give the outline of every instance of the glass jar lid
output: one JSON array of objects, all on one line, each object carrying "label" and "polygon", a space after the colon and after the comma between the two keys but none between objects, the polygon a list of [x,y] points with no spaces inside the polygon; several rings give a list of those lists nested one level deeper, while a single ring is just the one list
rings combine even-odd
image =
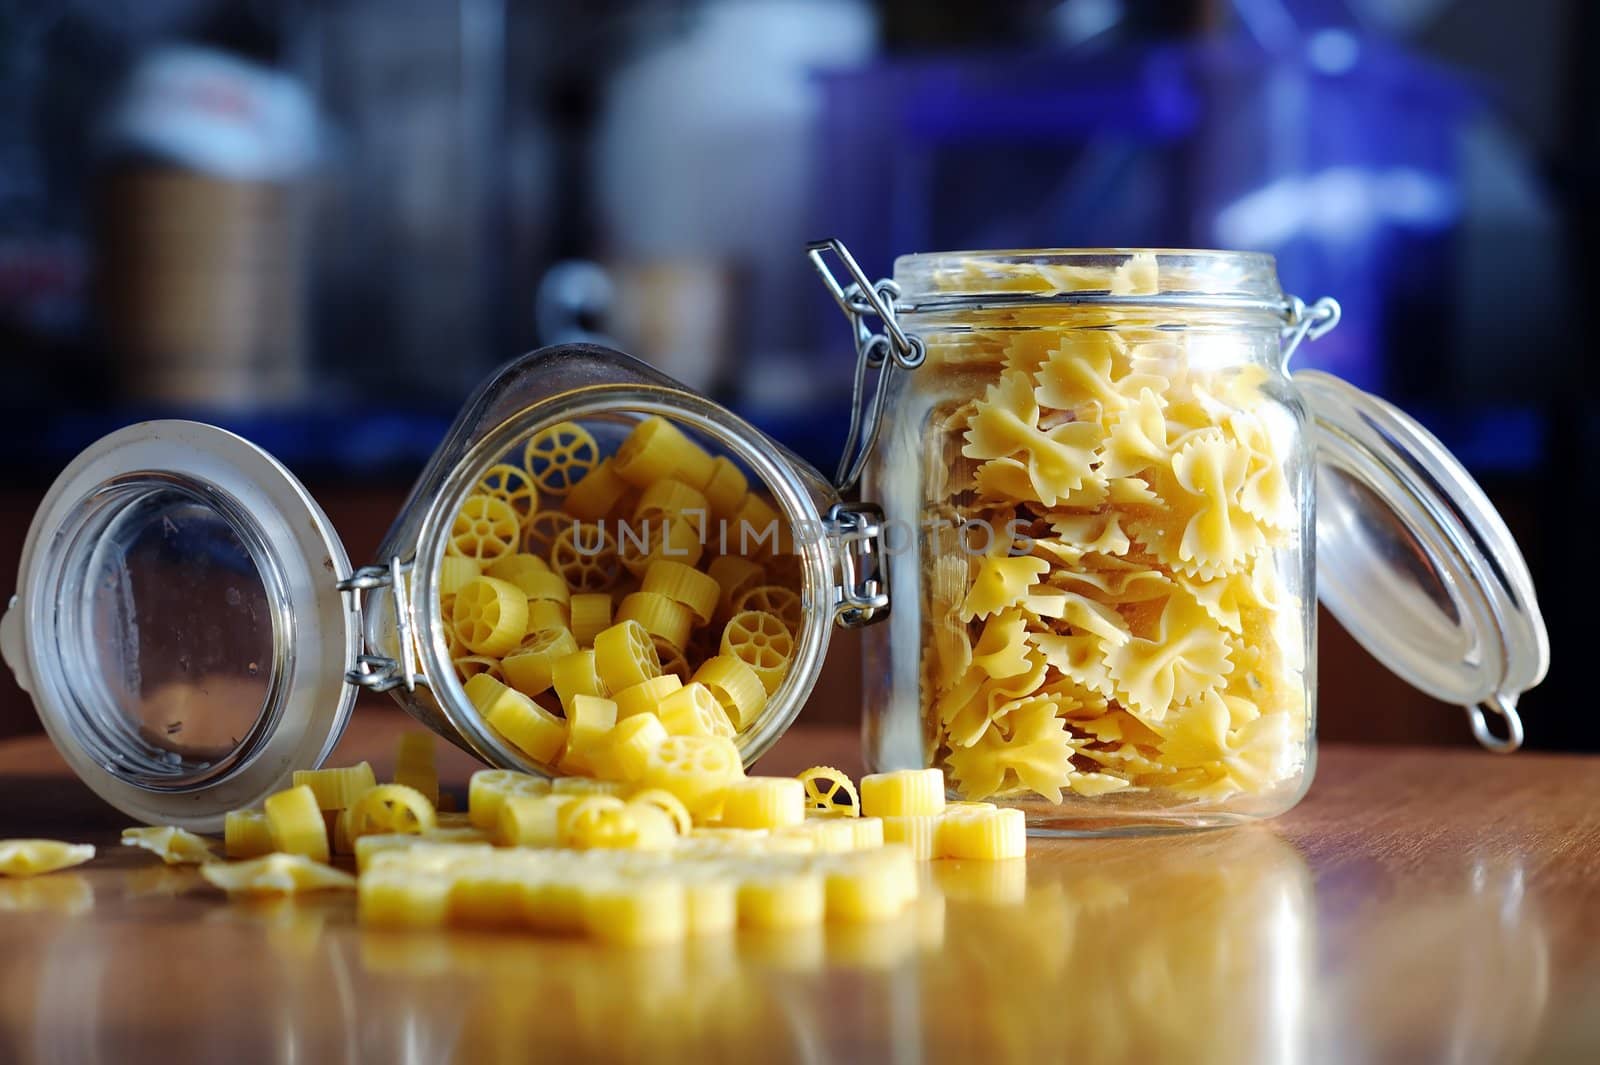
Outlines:
[{"label": "glass jar lid", "polygon": [[[1311,415],[1316,459],[1317,582],[1319,598],[1367,651],[1407,682],[1438,699],[1465,706],[1477,740],[1491,750],[1512,751],[1522,742],[1522,726],[1515,708],[1519,694],[1542,681],[1548,665],[1548,639],[1526,562],[1499,514],[1472,477],[1432,434],[1396,407],[1324,372],[1297,371],[1292,378]],[[1484,710],[1503,718],[1504,737],[1496,735],[1484,718]]]},{"label": "glass jar lid", "polygon": [[228,809],[251,806],[287,784],[294,769],[315,766],[326,757],[347,722],[357,690],[345,681],[358,651],[358,611],[337,585],[352,574],[348,558],[325,514],[288,470],[260,448],[223,429],[188,421],[155,421],[124,428],[88,447],[55,481],[35,515],[24,546],[17,591],[0,626],[0,646],[20,685],[30,692],[48,735],[77,774],[106,801],[137,819],[215,831]]}]

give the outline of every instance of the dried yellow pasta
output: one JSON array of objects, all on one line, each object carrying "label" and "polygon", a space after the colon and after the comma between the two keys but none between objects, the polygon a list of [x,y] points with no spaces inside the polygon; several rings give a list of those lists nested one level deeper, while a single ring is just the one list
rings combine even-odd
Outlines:
[{"label": "dried yellow pasta", "polygon": [[375,773],[367,762],[363,761],[353,766],[312,770],[297,770],[293,773],[292,782],[294,786],[308,785],[316,797],[319,808],[325,811],[333,811],[345,809],[364,792],[377,784]]},{"label": "dried yellow pasta", "polygon": [[639,835],[638,825],[622,799],[609,795],[578,796],[558,813],[559,842],[562,846],[576,850],[605,849],[631,849],[638,843]]},{"label": "dried yellow pasta", "polygon": [[567,605],[557,600],[530,598],[528,602],[528,617],[525,634],[518,649],[525,645],[540,632],[549,629],[569,629],[569,615]]},{"label": "dried yellow pasta", "polygon": [[624,782],[606,779],[597,779],[586,776],[565,776],[553,778],[551,782],[551,793],[578,797],[600,795],[618,798],[626,798],[632,790],[631,786]]},{"label": "dried yellow pasta", "polygon": [[883,836],[886,845],[896,844],[906,846],[917,859],[926,860],[936,857],[936,840],[942,816],[938,814],[881,817]]},{"label": "dried yellow pasta", "polygon": [[937,769],[921,770],[904,770],[864,776],[859,781],[862,813],[867,816],[896,817],[939,814],[945,807],[945,783],[943,773]]},{"label": "dried yellow pasta", "polygon": [[797,870],[780,872],[760,872],[742,879],[738,889],[739,920],[741,925],[754,928],[771,929],[803,927],[822,923],[826,912],[826,894],[822,877],[814,871]]},{"label": "dried yellow pasta", "polygon": [[133,846],[150,851],[158,856],[166,864],[203,864],[217,859],[206,839],[183,829],[171,826],[151,826],[124,829],[121,836],[123,846]]},{"label": "dried yellow pasta", "polygon": [[509,686],[530,697],[537,696],[550,689],[553,683],[555,662],[579,651],[578,641],[565,627],[545,629],[531,634],[521,647],[501,660],[501,668]]},{"label": "dried yellow pasta", "polygon": [[44,874],[79,865],[95,857],[95,846],[87,844],[69,844],[64,842],[44,839],[0,839],[0,875],[21,878]]},{"label": "dried yellow pasta", "polygon": [[681,680],[674,674],[662,674],[620,690],[613,695],[617,707],[619,720],[643,713],[655,713],[663,699],[683,687]]},{"label": "dried yellow pasta", "polygon": [[660,700],[655,712],[670,735],[685,736],[716,736],[733,737],[734,728],[718,701],[707,687],[697,682],[676,689]]},{"label": "dried yellow pasta", "polygon": [[609,691],[617,692],[661,674],[659,659],[647,631],[637,621],[623,620],[596,635],[594,649],[596,670]]},{"label": "dried yellow pasta", "polygon": [[315,795],[310,788],[302,785],[270,795],[263,804],[274,849],[280,852],[305,856],[319,862],[328,862],[330,852],[327,828]]},{"label": "dried yellow pasta", "polygon": [[[657,636],[652,635],[651,639],[656,649],[658,659],[663,675],[673,675],[686,684],[692,677],[686,650],[678,647]],[[691,636],[691,648],[694,643]]]},{"label": "dried yellow pasta", "polygon": [[581,592],[594,592],[606,590],[616,585],[622,573],[615,536],[603,524],[589,523],[574,520],[556,536],[551,548],[550,560],[552,569],[562,576],[569,588]]},{"label": "dried yellow pasta", "polygon": [[502,462],[493,466],[480,478],[475,492],[502,499],[511,505],[523,521],[538,510],[538,489],[528,471],[518,466]]},{"label": "dried yellow pasta", "polygon": [[613,601],[610,595],[603,592],[574,594],[569,602],[572,635],[580,647],[592,647],[595,636],[612,624]]},{"label": "dried yellow pasta", "polygon": [[711,560],[705,572],[719,584],[718,609],[725,617],[735,613],[734,603],[742,593],[752,587],[766,582],[766,571],[762,565],[750,559],[731,554],[725,554]]},{"label": "dried yellow pasta", "polygon": [[348,833],[352,843],[365,835],[378,834],[420,834],[434,830],[438,826],[435,806],[420,792],[405,785],[389,784],[376,787],[363,794],[349,810]]},{"label": "dried yellow pasta", "polygon": [[560,842],[560,810],[578,800],[575,796],[546,795],[542,796],[507,796],[498,808],[495,837],[495,842],[502,846],[552,847]]},{"label": "dried yellow pasta", "polygon": [[580,424],[564,422],[533,433],[524,448],[524,465],[541,492],[563,496],[597,466],[601,458],[599,448],[592,434]]},{"label": "dried yellow pasta", "polygon": [[573,519],[570,515],[558,510],[544,510],[536,513],[524,522],[521,540],[521,550],[542,560],[548,558],[557,536],[570,525]]},{"label": "dried yellow pasta", "polygon": [[687,607],[664,596],[653,592],[639,591],[628,595],[620,603],[616,612],[617,621],[637,621],[650,636],[659,638],[672,646],[680,648],[686,646],[693,623],[693,616]]},{"label": "dried yellow pasta", "polygon": [[724,628],[719,653],[739,658],[755,672],[769,696],[775,692],[787,674],[794,651],[794,638],[782,621],[776,616],[759,611],[743,611],[733,615]]},{"label": "dried yellow pasta", "polygon": [[522,532],[522,520],[511,504],[495,496],[476,494],[467,497],[453,521],[447,548],[448,553],[472,559],[486,564],[516,551]]},{"label": "dried yellow pasta", "polygon": [[766,705],[768,696],[760,676],[739,656],[719,654],[706,659],[695,673],[692,680],[705,686],[715,698],[735,730],[741,731],[753,724]]},{"label": "dried yellow pasta", "polygon": [[686,837],[693,829],[691,815],[678,797],[672,793],[661,789],[648,788],[635,791],[628,800],[631,805],[651,805],[664,812],[669,818],[677,835]]},{"label": "dried yellow pasta", "polygon": [[476,577],[483,575],[485,568],[478,559],[454,555],[446,555],[439,560],[439,581],[441,598],[449,598],[458,593],[461,587]]},{"label": "dried yellow pasta", "polygon": [[718,456],[713,461],[713,472],[703,490],[712,515],[716,519],[725,521],[737,514],[748,493],[748,480],[738,466],[725,456]]},{"label": "dried yellow pasta", "polygon": [[752,610],[765,612],[780,618],[793,636],[798,636],[803,618],[802,604],[799,594],[790,587],[769,583],[752,587],[739,594],[734,600],[733,609],[735,613]]},{"label": "dried yellow pasta", "polygon": [[358,917],[363,926],[397,929],[430,929],[444,926],[447,915],[451,885],[448,881],[398,872],[378,871],[362,874],[358,887]]},{"label": "dried yellow pasta", "polygon": [[702,489],[710,482],[715,470],[714,460],[707,452],[664,418],[656,416],[641,421],[630,433],[613,458],[615,472],[630,484],[643,488],[662,480],[674,477],[697,489]]},{"label": "dried yellow pasta", "polygon": [[[655,713],[639,713],[620,720],[608,738],[604,751],[604,763],[611,774],[631,783],[638,783],[645,780],[650,769],[652,753],[670,737]],[[668,788],[672,793],[677,794],[675,789]]]},{"label": "dried yellow pasta", "polygon": [[600,941],[617,945],[639,946],[678,942],[687,932],[687,910],[683,886],[672,880],[634,881],[601,882],[588,888],[583,899],[583,924],[588,933]]},{"label": "dried yellow pasta", "polygon": [[561,770],[568,773],[592,773],[596,771],[593,755],[603,747],[606,738],[617,723],[619,710],[617,702],[602,697],[578,695],[566,710],[567,730],[566,745],[559,763]]},{"label": "dried yellow pasta", "polygon": [[440,800],[438,775],[436,763],[436,739],[430,731],[411,730],[401,734],[396,741],[396,755],[393,783],[412,788],[421,793],[431,804],[438,805]]},{"label": "dried yellow pasta", "polygon": [[692,566],[697,565],[705,550],[706,542],[700,523],[681,516],[654,518],[622,524],[617,529],[618,555],[624,568],[636,578],[642,578],[652,563],[659,560],[669,560]]},{"label": "dried yellow pasta", "polygon": [[674,478],[666,478],[655,482],[644,488],[634,509],[632,517],[637,521],[684,516],[691,518],[697,524],[703,523],[709,514],[707,499],[702,492]]},{"label": "dried yellow pasta", "polygon": [[566,742],[566,729],[563,722],[520,691],[499,685],[484,674],[471,679],[467,685],[467,695],[491,728],[528,757],[540,763],[553,764]]},{"label": "dried yellow pasta", "polygon": [[721,824],[730,827],[757,828],[776,828],[804,823],[805,817],[805,788],[797,778],[756,776],[732,781],[724,789]]},{"label": "dried yellow pasta", "polygon": [[543,777],[507,770],[480,770],[472,775],[469,782],[468,801],[469,824],[480,831],[491,831],[496,827],[500,806],[508,796],[538,796],[550,794],[550,781]]},{"label": "dried yellow pasta", "polygon": [[612,516],[633,487],[616,473],[613,459],[605,458],[570,488],[564,502],[565,509],[572,517],[591,522]]},{"label": "dried yellow pasta", "polygon": [[300,854],[274,853],[260,858],[234,863],[212,862],[201,867],[201,875],[214,886],[230,894],[261,895],[285,895],[324,890],[354,890],[357,885],[356,877]]},{"label": "dried yellow pasta", "polygon": [[807,812],[818,815],[847,817],[855,819],[861,816],[860,801],[856,787],[847,775],[840,770],[827,766],[813,766],[796,775],[804,788]]},{"label": "dried yellow pasta", "polygon": [[[694,815],[702,816],[718,807],[726,784],[743,775],[738,748],[727,737],[685,736],[668,736],[648,752],[642,779],[644,786],[664,789],[676,795]],[[644,714],[627,720],[649,720]]]},{"label": "dried yellow pasta", "polygon": [[498,657],[516,647],[526,632],[527,612],[527,597],[517,586],[494,578],[481,577],[468,582],[455,597],[452,619],[457,633],[464,644],[476,654]]},{"label": "dried yellow pasta", "polygon": [[[660,595],[686,608],[699,625],[709,624],[714,616],[721,592],[720,586],[715,578],[690,566],[668,560],[657,560],[647,567],[641,585],[641,593]],[[684,643],[678,640],[676,645],[681,647]]]},{"label": "dried yellow pasta", "polygon": [[877,861],[843,864],[827,868],[824,874],[824,886],[826,915],[830,921],[861,922],[888,920],[898,915],[915,896],[916,875],[909,852],[895,851],[904,856],[903,864],[887,856]]},{"label": "dried yellow pasta", "polygon": [[776,509],[758,495],[749,494],[729,521],[727,551],[751,557],[771,558],[792,548],[792,538],[785,535],[784,524]]},{"label": "dried yellow pasta", "polygon": [[597,655],[593,649],[585,649],[556,660],[552,665],[552,684],[563,707],[570,706],[574,697],[578,695],[605,696],[609,690],[600,676],[597,667]]},{"label": "dried yellow pasta", "polygon": [[227,812],[224,821],[224,852],[229,859],[244,859],[258,857],[272,852],[274,847],[265,811],[250,809],[241,809]]},{"label": "dried yellow pasta", "polygon": [[481,575],[492,577],[523,587],[523,583],[530,575],[551,573],[550,565],[541,556],[525,552],[516,552],[502,557],[482,567]]},{"label": "dried yellow pasta", "polygon": [[1026,824],[1023,812],[1017,809],[956,808],[947,810],[941,818],[936,832],[935,851],[940,857],[990,861],[1024,857],[1026,853]]}]

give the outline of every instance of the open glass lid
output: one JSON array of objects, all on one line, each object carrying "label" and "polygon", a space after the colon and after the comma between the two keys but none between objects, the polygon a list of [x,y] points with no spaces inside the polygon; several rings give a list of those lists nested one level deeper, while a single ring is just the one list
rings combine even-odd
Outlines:
[{"label": "open glass lid", "polygon": [[[1392,405],[1323,372],[1301,371],[1292,376],[1313,420],[1316,453],[1317,583],[1319,597],[1366,650],[1413,686],[1441,700],[1465,706],[1477,740],[1491,750],[1511,751],[1521,744],[1523,729],[1515,708],[1519,695],[1542,681],[1548,664],[1548,639],[1526,563],[1499,514],[1465,469],[1426,429]],[[1485,710],[1503,719],[1494,729],[1485,720]]]},{"label": "open glass lid", "polygon": [[344,678],[358,651],[358,612],[336,585],[351,574],[348,558],[327,518],[294,476],[267,453],[230,432],[191,421],[157,421],[132,426],[105,437],[80,454],[54,483],[35,515],[25,543],[15,596],[0,628],[0,647],[19,684],[29,691],[51,740],[82,779],[112,805],[138,819],[217,831],[227,810],[254,805],[285,784],[294,769],[319,765],[340,735],[356,695]]}]

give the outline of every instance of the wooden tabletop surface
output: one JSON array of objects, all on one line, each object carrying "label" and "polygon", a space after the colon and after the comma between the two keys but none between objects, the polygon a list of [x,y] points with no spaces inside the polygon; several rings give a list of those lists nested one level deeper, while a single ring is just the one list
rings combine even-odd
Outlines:
[{"label": "wooden tabletop surface", "polygon": [[[514,936],[363,934],[347,895],[265,904],[229,904],[188,870],[167,868],[114,842],[124,822],[70,778],[42,739],[0,743],[0,837],[45,835],[102,844],[101,857],[76,871],[0,884],[0,1062],[495,1062],[499,1061],[896,1062],[1593,1062],[1600,1059],[1600,759],[1390,748],[1324,747],[1317,782],[1301,807],[1265,826],[1161,838],[1032,842],[1027,864],[935,863],[928,899],[891,926],[763,938],[745,935],[663,950],[629,951]],[[844,731],[793,731],[762,768],[786,773],[820,761],[857,771],[854,736]],[[352,729],[338,758],[370,757],[382,769],[396,726],[390,715],[372,715]],[[447,780],[463,781],[473,764],[453,753],[444,762]]]}]

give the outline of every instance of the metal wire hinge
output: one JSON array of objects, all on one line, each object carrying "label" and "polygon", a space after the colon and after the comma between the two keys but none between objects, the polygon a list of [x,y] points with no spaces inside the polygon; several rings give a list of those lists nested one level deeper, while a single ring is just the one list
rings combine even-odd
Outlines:
[{"label": "metal wire hinge", "polygon": [[872,503],[836,503],[828,512],[825,523],[833,544],[838,571],[834,595],[833,610],[836,623],[846,627],[860,627],[879,619],[887,613],[889,606],[883,563],[883,510]]},{"label": "metal wire hinge", "polygon": [[372,691],[385,692],[401,687],[413,692],[420,677],[417,665],[409,602],[409,583],[405,578],[411,566],[394,557],[385,565],[363,566],[337,585],[338,590],[352,594],[354,610],[359,614],[363,607],[363,592],[388,587],[393,595],[397,637],[400,647],[400,661],[382,654],[358,654],[355,665],[344,674],[346,683]]},{"label": "metal wire hinge", "polygon": [[[904,331],[896,320],[895,302],[901,294],[898,285],[890,279],[871,281],[841,241],[832,238],[807,243],[808,258],[842,312],[852,324],[857,360],[853,378],[850,426],[834,482],[840,493],[849,492],[857,484],[880,431],[890,374],[897,368],[909,370],[922,366],[927,354],[921,339]],[[850,285],[842,285],[823,257],[832,251],[849,275]],[[878,370],[877,382],[869,400],[866,394],[868,370]],[[875,332],[867,320],[874,315],[882,325],[882,332]]]},{"label": "metal wire hinge", "polygon": [[1288,298],[1287,317],[1282,332],[1283,344],[1282,363],[1285,367],[1302,342],[1319,340],[1338,325],[1342,316],[1341,304],[1331,297],[1322,297],[1309,306],[1296,295]]}]

